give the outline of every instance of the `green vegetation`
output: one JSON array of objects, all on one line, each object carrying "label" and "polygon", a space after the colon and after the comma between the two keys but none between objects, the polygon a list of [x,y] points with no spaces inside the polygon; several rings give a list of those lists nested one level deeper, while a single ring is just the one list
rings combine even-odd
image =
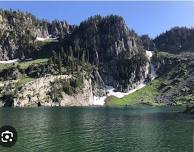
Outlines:
[{"label": "green vegetation", "polygon": [[44,59],[39,59],[28,61],[19,61],[15,63],[1,64],[0,65],[0,71],[4,70],[5,69],[12,68],[10,67],[15,67],[19,66],[21,69],[25,69],[29,67],[30,65],[37,64],[43,64],[47,63],[48,59],[46,58],[42,58]]},{"label": "green vegetation", "polygon": [[159,94],[158,89],[159,85],[160,87],[161,79],[156,79],[149,84],[143,88],[133,93],[123,97],[123,98],[111,97],[111,99],[105,103],[109,106],[118,106],[131,105],[140,103],[144,103],[153,105],[156,104],[155,101],[155,97]]},{"label": "green vegetation", "polygon": [[157,49],[153,41],[154,40],[150,38],[149,35],[143,35],[139,38],[141,38],[144,49],[150,51],[156,51]]},{"label": "green vegetation", "polygon": [[[25,83],[41,77],[61,75],[68,75],[72,77],[68,80],[64,79],[58,79],[51,83],[51,90],[50,94],[51,98],[54,102],[59,102],[62,98],[63,93],[70,95],[79,94],[83,87],[83,79],[91,79],[94,93],[100,91],[101,87],[106,83],[114,84],[118,90],[126,90],[132,81],[141,81],[144,77],[145,68],[148,62],[146,55],[146,50],[154,51],[154,55],[150,62],[154,64],[154,68],[157,68],[157,73],[159,78],[153,81],[143,88],[131,94],[120,99],[112,96],[107,101],[107,105],[129,105],[142,103],[149,104],[163,103],[173,105],[184,103],[193,103],[194,87],[194,56],[190,53],[185,53],[185,51],[193,52],[194,46],[194,29],[182,28],[174,28],[160,35],[153,40],[147,35],[140,37],[132,30],[126,30],[128,29],[122,17],[113,15],[102,17],[98,15],[88,18],[88,20],[81,22],[79,26],[73,26],[69,25],[65,22],[57,21],[50,22],[36,19],[33,15],[27,13],[23,13],[19,11],[8,11],[0,10],[3,27],[0,33],[0,53],[1,59],[10,59],[14,58],[25,59],[31,58],[36,59],[31,61],[19,61],[15,63],[7,64],[0,64],[0,81],[10,81],[10,86],[5,87],[1,85],[2,90],[4,89],[7,94],[9,89],[11,95],[15,95],[13,90],[19,91]],[[37,36],[42,37],[50,36],[58,39],[47,39],[47,41],[38,41]],[[11,19],[14,22],[3,22]],[[9,94],[6,98],[10,98]]]},{"label": "green vegetation", "polygon": [[121,106],[128,105],[137,104],[141,103],[154,105],[157,104],[161,104],[161,103],[169,105],[193,105],[194,101],[193,93],[194,87],[193,83],[194,79],[192,75],[193,71],[194,60],[193,59],[191,54],[188,59],[185,54],[181,55],[183,54],[176,55],[165,52],[158,52],[156,57],[158,72],[158,76],[159,78],[153,81],[143,88],[131,94],[120,99],[115,97],[111,97],[107,99],[107,103],[105,103],[109,106]]},{"label": "green vegetation", "polygon": [[18,92],[22,89],[22,86],[28,82],[32,81],[34,79],[27,77],[22,77],[16,82],[11,82],[11,81],[7,84],[6,84],[2,87],[0,89],[0,99],[2,99],[2,101],[6,104],[13,104],[12,101],[13,103],[13,98],[16,98],[18,96]]},{"label": "green vegetation", "polygon": [[61,83],[61,79],[59,80],[55,80],[55,81],[51,83],[51,92],[50,90],[49,94],[53,102],[60,102],[63,96],[62,93],[63,92],[62,89]]},{"label": "green vegetation", "polygon": [[[15,63],[9,64],[0,64],[0,79],[1,81],[12,80],[16,80],[20,78],[28,76],[28,77],[37,78],[40,76],[44,76],[46,73],[47,72],[48,74],[48,70],[53,70],[47,66],[48,59],[44,58],[45,59],[39,59],[28,61],[19,61]],[[40,75],[41,74],[43,75]]]},{"label": "green vegetation", "polygon": [[174,53],[187,52],[193,52],[194,48],[194,42],[193,44],[194,38],[194,28],[180,27],[175,27],[161,34],[154,39],[154,41],[155,45],[159,51],[163,51],[164,50],[168,52]]},{"label": "green vegetation", "polygon": [[33,78],[27,77],[22,77],[14,84],[13,93],[14,96],[18,96],[18,91],[20,91],[22,89],[23,85],[24,85],[29,82],[35,80]]},{"label": "green vegetation", "polygon": [[56,43],[52,41],[35,41],[34,44],[36,47],[42,47],[51,43]]},{"label": "green vegetation", "polygon": [[63,96],[62,94],[65,93],[69,95],[73,95],[74,93],[78,93],[82,90],[83,86],[83,81],[82,77],[76,77],[78,78],[64,79],[56,79],[55,81],[51,82],[51,91],[49,92],[49,96],[50,96],[53,102],[60,102]]},{"label": "green vegetation", "polygon": [[176,101],[178,105],[187,104],[187,105],[192,104],[193,106],[194,102],[194,97],[191,95],[183,95],[185,96],[180,96],[176,98]]},{"label": "green vegetation", "polygon": [[168,58],[169,59],[173,59],[177,58],[178,55],[173,54],[166,52],[158,52],[158,55],[159,59]]},{"label": "green vegetation", "polygon": [[20,69],[25,69],[29,67],[30,65],[37,64],[46,64],[48,60],[47,58],[42,58],[44,59],[38,59],[30,61],[26,61],[18,62],[18,65],[22,68]]},{"label": "green vegetation", "polygon": [[34,78],[27,77],[23,77],[21,78],[17,81],[17,85],[20,86],[21,86],[29,82],[34,80]]},{"label": "green vegetation", "polygon": [[3,69],[7,69],[14,66],[14,64],[12,63],[8,64],[0,64],[0,71],[5,70]]}]

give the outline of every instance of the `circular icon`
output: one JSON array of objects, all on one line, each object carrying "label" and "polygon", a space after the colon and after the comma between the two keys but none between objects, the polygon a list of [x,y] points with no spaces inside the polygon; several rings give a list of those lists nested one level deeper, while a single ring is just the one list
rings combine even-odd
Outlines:
[{"label": "circular icon", "polygon": [[11,126],[5,125],[7,126],[2,126],[0,129],[0,145],[4,146],[5,147],[10,147],[14,145],[16,143],[17,139],[17,133],[15,129],[16,128],[14,128]]}]

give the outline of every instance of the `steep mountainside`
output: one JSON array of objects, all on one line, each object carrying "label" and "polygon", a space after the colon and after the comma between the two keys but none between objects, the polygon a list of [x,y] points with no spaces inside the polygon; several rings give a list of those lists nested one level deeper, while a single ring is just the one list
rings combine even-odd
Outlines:
[{"label": "steep mountainside", "polygon": [[[10,101],[17,102],[18,96],[20,91],[28,81],[35,81],[40,78],[50,75],[71,75],[77,78],[76,81],[64,82],[60,80],[56,80],[58,85],[63,87],[55,90],[57,95],[59,95],[56,100],[62,104],[63,99],[59,92],[63,92],[66,94],[70,92],[72,96],[76,96],[82,90],[76,91],[78,86],[91,79],[92,89],[92,94],[99,97],[106,95],[105,85],[111,85],[118,91],[122,91],[126,92],[148,79],[149,67],[149,62],[142,44],[142,42],[138,35],[133,31],[128,29],[122,17],[113,15],[107,16],[106,17],[96,16],[88,18],[88,20],[81,22],[79,26],[71,26],[64,22],[57,21],[49,22],[36,19],[32,14],[13,11],[1,11],[0,23],[2,32],[0,42],[1,50],[0,48],[1,60],[19,58],[23,60],[10,64],[4,64],[0,65],[0,79],[6,82],[11,80],[16,80],[16,84],[13,85],[9,84],[10,91],[6,91],[6,87],[0,89],[1,93],[1,99],[5,102]],[[26,99],[28,94],[24,92],[22,98]],[[28,60],[28,58],[33,58],[33,61],[22,61],[24,60]],[[48,37],[52,38],[56,41],[49,41]],[[51,88],[51,84],[47,84],[47,88]],[[36,98],[33,93],[30,97]],[[13,89],[14,85],[18,86]]]},{"label": "steep mountainside", "polygon": [[[106,105],[126,105],[140,103],[177,105],[178,104],[194,104],[194,99],[193,86],[194,82],[193,78],[194,72],[194,58],[192,53],[185,53],[193,51],[194,45],[193,29],[183,28],[174,28],[160,35],[153,40],[148,35],[138,36],[133,30],[129,30],[122,17],[116,15],[112,15],[104,17],[97,15],[89,18],[81,23],[77,26],[68,25],[68,22],[56,21],[49,22],[37,19],[31,14],[18,11],[12,11],[0,10],[0,94],[0,106],[30,106],[39,105],[51,106],[55,105],[68,106],[86,106],[96,104],[103,105],[106,98]],[[126,93],[123,98],[112,96],[116,92],[120,95]],[[130,90],[139,88],[143,88],[131,94]],[[10,60],[15,58],[19,58],[19,60]]]},{"label": "steep mountainside", "polygon": [[33,57],[33,56],[32,52],[37,50],[34,43],[37,37],[46,38],[50,36],[57,37],[62,36],[70,32],[73,28],[74,27],[67,24],[69,23],[61,21],[57,21],[49,22],[45,20],[39,20],[31,14],[18,11],[12,11],[0,10],[0,60],[6,60],[18,58],[26,58]]},{"label": "steep mountainside", "polygon": [[134,31],[129,31],[122,17],[113,15],[105,17],[98,16],[94,16],[83,22],[65,39],[64,44],[64,50],[69,50],[69,48],[72,48],[75,58],[88,62],[96,66],[104,83],[113,86],[121,91],[127,91],[132,88],[135,83],[140,81],[144,81],[147,75],[145,75],[147,59],[145,55],[145,51],[141,42],[141,40]]},{"label": "steep mountainside", "polygon": [[194,52],[194,30],[193,28],[179,27],[175,27],[170,30],[165,32],[165,33],[160,34],[159,36],[154,39],[154,43],[155,43],[158,50],[173,53],[188,52]]},{"label": "steep mountainside", "polygon": [[177,55],[161,52],[156,55],[154,59],[157,61],[158,72],[159,78],[161,82],[158,87],[158,90],[159,94],[156,98],[157,103],[171,104],[169,105],[185,104],[187,105],[194,104],[194,90],[193,92],[194,86],[194,55],[190,53],[181,54]]},{"label": "steep mountainside", "polygon": [[141,37],[142,43],[144,47],[144,49],[151,51],[156,51],[157,49],[153,40],[154,39],[152,39],[147,35],[142,35]]},{"label": "steep mountainside", "polygon": [[157,75],[158,75],[156,79],[149,83],[143,88],[139,90],[120,99],[115,97],[111,97],[111,99],[108,99],[106,104],[111,106],[116,105],[130,105],[134,104],[141,103],[152,105],[185,105],[189,106],[194,104],[194,91],[193,93],[194,85],[194,55],[190,53],[181,54],[177,55],[164,52],[158,52],[156,53],[155,53],[152,59],[152,63],[156,66],[157,71]]}]

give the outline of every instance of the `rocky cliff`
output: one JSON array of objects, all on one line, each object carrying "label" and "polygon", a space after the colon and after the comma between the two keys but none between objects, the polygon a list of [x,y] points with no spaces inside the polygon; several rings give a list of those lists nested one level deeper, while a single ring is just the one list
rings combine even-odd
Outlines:
[{"label": "rocky cliff", "polygon": [[45,38],[50,37],[63,37],[68,33],[70,33],[74,26],[70,26],[66,21],[57,21],[57,20],[50,22],[46,20],[39,20],[34,16],[31,14],[26,12],[14,11],[0,10],[0,60],[6,60],[18,58],[26,58],[33,57],[33,52],[37,50],[34,43],[37,37]]},{"label": "rocky cliff", "polygon": [[118,16],[111,15],[111,16],[104,17],[98,16],[90,17],[88,20],[81,22],[79,26],[65,39],[64,44],[64,50],[69,50],[69,48],[72,48],[74,56],[79,59],[83,60],[97,66],[99,74],[104,84],[110,85],[120,91],[127,91],[134,87],[133,85],[139,81],[144,81],[146,76],[145,74],[146,68],[146,63],[148,62],[145,51],[143,47],[141,39],[138,36],[133,30],[129,30],[124,21],[122,17]]},{"label": "rocky cliff", "polygon": [[159,78],[162,80],[158,88],[159,95],[155,98],[158,103],[163,103],[171,105],[183,104],[187,105],[192,104],[194,103],[194,94],[193,90],[194,86],[194,76],[193,78],[194,72],[194,55],[190,53],[187,53],[176,55],[163,52],[158,52],[155,56],[153,60],[155,60],[157,65]]},{"label": "rocky cliff", "polygon": [[[5,93],[3,88],[1,88],[1,99],[8,105],[12,104],[12,100],[15,106],[34,105],[37,101],[39,105],[52,105],[50,101],[54,101],[58,104],[63,105],[91,105],[91,87],[92,89],[92,95],[99,97],[106,95],[105,85],[112,86],[116,91],[127,92],[140,84],[151,80],[149,76],[151,67],[151,60],[146,54],[146,44],[149,49],[155,46],[150,38],[149,42],[144,38],[140,38],[134,31],[129,29],[121,16],[113,15],[102,17],[98,15],[89,18],[81,23],[77,26],[68,25],[66,22],[56,21],[49,22],[44,20],[38,20],[32,14],[15,11],[10,11],[0,10],[0,26],[2,32],[0,36],[0,60],[20,58],[21,60],[11,64],[0,65],[0,80],[5,81],[19,80],[17,89],[9,94]],[[58,75],[71,75],[78,79],[67,81],[57,80],[49,84],[44,77],[50,75],[57,77]],[[49,38],[58,41],[44,41]],[[29,79],[33,79],[32,83],[27,83]],[[89,85],[93,85],[88,89],[83,89]],[[40,93],[39,98],[33,95]],[[80,104],[78,98],[83,99]],[[92,81],[90,82],[85,82],[85,79]],[[39,80],[46,84],[38,83]],[[50,88],[50,95],[47,93]],[[36,84],[40,86],[35,88]],[[82,89],[83,93],[79,94]],[[84,76],[84,80],[80,79]],[[46,99],[49,95],[50,99]],[[27,61],[31,58],[32,61]],[[64,98],[64,91],[66,94]],[[33,87],[34,91],[31,90]]]},{"label": "rocky cliff", "polygon": [[[5,94],[1,97],[2,102],[3,102],[2,106],[26,107],[37,106],[89,106],[93,105],[93,97],[91,80],[89,79],[84,79],[81,88],[78,90],[67,90],[67,83],[76,78],[74,78],[70,75],[60,75],[56,76],[50,76],[44,77],[29,81],[23,85],[18,86],[18,85],[17,81],[1,82],[0,84],[1,90],[1,94]],[[62,86],[66,84],[65,88]]]}]

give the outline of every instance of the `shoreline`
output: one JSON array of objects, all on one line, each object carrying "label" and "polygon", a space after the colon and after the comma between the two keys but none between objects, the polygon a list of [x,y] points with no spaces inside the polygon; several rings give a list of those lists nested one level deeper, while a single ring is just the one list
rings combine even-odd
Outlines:
[{"label": "shoreline", "polygon": [[82,106],[57,106],[59,105],[53,106],[47,106],[43,105],[39,106],[26,106],[20,107],[22,106],[8,107],[0,107],[0,109],[13,109],[18,108],[18,109],[22,108],[20,109],[25,108],[74,108],[72,107],[79,108],[95,108],[99,107],[100,109],[100,107],[105,108],[123,108],[138,107],[154,107],[152,108],[157,107],[155,108],[162,107],[170,107],[168,108],[173,107],[171,108],[176,107],[180,107],[185,108],[188,106],[186,105],[171,105],[159,104],[155,104],[139,103],[135,103],[137,104],[127,105],[110,105],[112,106],[106,105],[98,105]]}]

